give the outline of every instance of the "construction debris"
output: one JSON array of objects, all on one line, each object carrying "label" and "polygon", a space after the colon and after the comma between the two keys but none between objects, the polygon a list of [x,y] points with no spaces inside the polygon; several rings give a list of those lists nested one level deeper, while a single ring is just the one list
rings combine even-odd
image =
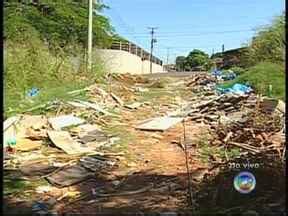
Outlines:
[{"label": "construction debris", "polygon": [[74,125],[78,125],[83,123],[86,121],[74,116],[73,114],[69,114],[71,115],[66,115],[50,118],[48,120],[51,125],[53,129],[58,130],[62,129],[62,128]]},{"label": "construction debris", "polygon": [[73,166],[67,167],[47,177],[46,178],[49,183],[58,187],[66,187],[83,181],[87,179],[88,178],[93,176],[93,173],[89,171],[85,168],[79,165],[75,165]]},{"label": "construction debris", "polygon": [[91,151],[91,149],[87,148],[81,146],[81,144],[73,140],[68,131],[48,131],[48,135],[51,141],[58,147],[64,151],[68,154],[82,154]]},{"label": "construction debris", "polygon": [[115,95],[116,94],[111,93],[112,98],[119,104],[122,106],[124,105],[124,103],[122,99]]},{"label": "construction debris", "polygon": [[159,117],[151,120],[151,119],[144,121],[146,122],[136,127],[136,129],[142,130],[155,131],[164,131],[176,124],[184,120],[180,117]]},{"label": "construction debris", "polygon": [[249,152],[256,153],[261,153],[266,152],[275,153],[279,155],[279,152],[283,152],[285,139],[283,135],[281,135],[281,130],[284,124],[283,119],[276,115],[268,115],[255,110],[248,114],[247,117],[240,122],[232,122],[227,125],[221,125],[221,124],[216,127],[214,127],[216,136],[213,138],[212,145],[217,139],[222,143],[228,143],[228,147],[235,146]]},{"label": "construction debris", "polygon": [[214,77],[207,73],[195,73],[195,74],[188,78],[186,85],[188,87],[193,87],[199,85],[206,85],[211,83],[215,83],[217,81]]},{"label": "construction debris", "polygon": [[125,107],[131,109],[136,109],[143,105],[144,104],[139,102],[135,102],[131,104],[126,104]]},{"label": "construction debris", "polygon": [[42,140],[38,141],[33,141],[29,139],[25,138],[21,138],[17,140],[17,144],[15,148],[19,151],[31,151],[36,149],[40,149],[42,145]]},{"label": "construction debris", "polygon": [[43,160],[36,160],[30,161],[23,163],[20,167],[20,171],[26,176],[37,176],[39,177],[44,176],[56,170],[58,168],[54,166],[53,166],[49,160],[45,159]]},{"label": "construction debris", "polygon": [[104,115],[108,115],[112,116],[110,115],[114,116],[115,115],[106,111],[98,105],[97,104],[84,101],[78,100],[78,102],[84,105],[88,108],[90,108],[96,110],[96,111],[104,114]]}]

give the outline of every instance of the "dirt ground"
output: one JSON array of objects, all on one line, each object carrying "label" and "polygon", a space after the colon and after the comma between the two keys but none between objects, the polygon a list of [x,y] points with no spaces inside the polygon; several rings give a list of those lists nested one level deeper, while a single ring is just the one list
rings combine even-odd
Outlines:
[{"label": "dirt ground", "polygon": [[[135,126],[147,118],[158,116],[166,112],[179,108],[179,102],[191,101],[195,94],[186,90],[183,81],[184,77],[174,77],[167,80],[164,88],[149,88],[149,92],[136,94],[136,101],[149,102],[135,110],[123,109],[118,110],[119,119],[113,120],[106,120],[108,131],[116,132],[121,138],[118,144],[104,151],[109,152],[123,152],[122,156],[117,156],[118,160],[117,166],[111,170],[104,172],[96,173],[95,177],[81,183],[63,189],[50,186],[51,190],[45,193],[35,193],[35,188],[31,188],[27,191],[20,191],[4,198],[4,209],[7,213],[18,214],[26,212],[31,214],[31,207],[35,201],[44,201],[49,207],[49,211],[61,214],[78,214],[111,213],[119,215],[130,213],[141,215],[145,213],[159,213],[167,212],[190,213],[197,207],[199,212],[212,210],[207,208],[203,204],[203,197],[219,204],[219,199],[214,196],[220,196],[220,205],[225,207],[221,192],[214,191],[211,198],[210,194],[203,192],[196,198],[196,192],[203,191],[207,188],[213,186],[201,185],[202,179],[215,174],[211,170],[213,165],[203,158],[201,142],[205,142],[209,136],[209,125],[188,121],[176,125],[163,132],[135,130]],[[192,202],[189,198],[189,189],[185,152],[183,148],[184,132],[185,127],[185,141],[188,151],[188,164],[192,185]],[[222,183],[225,179],[218,175]],[[20,196],[27,193],[26,199]],[[220,188],[215,186],[220,182],[214,184],[215,190]],[[232,184],[227,189],[232,190]],[[232,207],[237,207],[237,203],[232,205]],[[115,91],[117,91],[116,85],[114,85]],[[66,197],[60,197],[66,193]]]}]

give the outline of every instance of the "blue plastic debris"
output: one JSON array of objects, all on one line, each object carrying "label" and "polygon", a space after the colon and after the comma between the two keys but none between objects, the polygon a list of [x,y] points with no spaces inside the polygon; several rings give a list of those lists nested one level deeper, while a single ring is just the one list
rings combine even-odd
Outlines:
[{"label": "blue plastic debris", "polygon": [[37,95],[38,95],[40,90],[37,88],[33,87],[32,89],[28,91],[27,96],[29,97],[33,97]]},{"label": "blue plastic debris", "polygon": [[41,202],[35,202],[32,206],[32,211],[35,212],[39,213],[40,212],[46,212],[48,211],[48,207],[45,203]]},{"label": "blue plastic debris", "polygon": [[236,78],[236,74],[233,72],[228,72],[230,73],[221,76],[221,77],[224,81],[231,80],[235,79]]},{"label": "blue plastic debris", "polygon": [[216,70],[213,70],[211,74],[216,77],[220,77],[222,75],[222,71],[220,70],[214,69]]},{"label": "blue plastic debris", "polygon": [[249,86],[237,83],[235,84],[230,88],[222,88],[218,87],[217,90],[220,94],[230,93],[241,94],[245,94],[249,93],[254,90]]}]

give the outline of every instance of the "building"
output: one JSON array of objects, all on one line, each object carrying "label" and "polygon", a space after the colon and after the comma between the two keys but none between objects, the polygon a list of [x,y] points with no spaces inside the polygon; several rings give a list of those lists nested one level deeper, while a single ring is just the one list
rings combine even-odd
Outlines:
[{"label": "building", "polygon": [[242,66],[243,62],[241,61],[242,59],[243,54],[247,51],[247,47],[241,47],[243,48],[239,48],[225,51],[226,52],[217,53],[212,56],[211,57],[215,63],[217,67],[217,68],[222,69],[229,68],[233,66]]}]

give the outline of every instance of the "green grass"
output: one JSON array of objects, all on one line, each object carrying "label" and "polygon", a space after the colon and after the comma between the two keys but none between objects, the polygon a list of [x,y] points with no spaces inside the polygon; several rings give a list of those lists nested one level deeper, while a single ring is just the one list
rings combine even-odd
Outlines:
[{"label": "green grass", "polygon": [[235,79],[231,81],[226,82],[220,85],[220,87],[227,88],[231,87],[232,85],[236,83],[240,83],[244,84],[247,83],[251,85],[256,92],[256,93],[261,94],[267,96],[269,96],[269,90],[268,92],[269,86],[270,85],[272,85],[272,93],[270,96],[279,99],[285,100],[285,74],[283,66],[277,64],[265,62],[262,62],[253,67],[249,68],[247,72],[245,72],[239,76]]},{"label": "green grass", "polygon": [[126,129],[125,130],[125,126],[113,125],[110,124],[110,125],[104,128],[103,130],[107,133],[111,135],[114,135],[120,138],[120,139],[115,145],[117,149],[113,149],[115,150],[120,151],[127,151],[128,149],[128,145],[131,141],[135,140],[136,142],[136,136],[130,132]]},{"label": "green grass", "polygon": [[46,180],[43,179],[33,180],[26,181],[26,180],[8,178],[4,176],[4,195],[11,195],[16,196],[19,198],[31,198],[31,196],[36,187],[44,185],[49,185]]},{"label": "green grass", "polygon": [[[206,134],[201,134],[198,141],[198,145],[200,154],[200,158],[202,162],[206,163],[210,162],[209,161],[210,156],[217,156],[218,158],[225,159],[226,157],[225,153],[225,149],[218,146],[214,146],[210,145],[209,139]],[[240,150],[237,148],[231,148],[228,150],[226,150],[227,157],[230,159],[234,158],[240,155]]]},{"label": "green grass", "polygon": [[[34,97],[20,99],[18,95],[17,95],[12,91],[5,91],[4,101],[5,113],[5,117],[7,117],[17,114],[15,113],[20,113],[24,112],[29,109],[51,101],[57,100],[66,101],[77,98],[78,99],[83,99],[87,98],[85,92],[82,92],[78,94],[68,94],[69,91],[77,90],[82,88],[87,87],[88,83],[83,82],[85,83],[69,83],[60,85],[56,87],[48,87],[41,89],[38,95]],[[36,114],[42,111],[40,110],[42,109],[37,109],[32,113]]]}]

